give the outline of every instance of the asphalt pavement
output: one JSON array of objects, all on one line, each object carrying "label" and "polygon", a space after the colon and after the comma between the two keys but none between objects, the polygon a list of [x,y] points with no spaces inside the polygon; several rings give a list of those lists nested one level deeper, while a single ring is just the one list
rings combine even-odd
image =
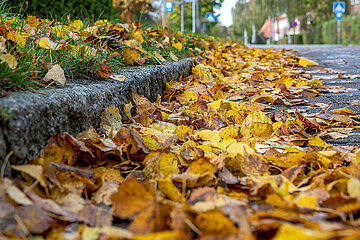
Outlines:
[{"label": "asphalt pavement", "polygon": [[[295,56],[306,57],[317,62],[320,66],[305,68],[307,72],[312,74],[313,79],[321,79],[324,85],[340,86],[349,88],[349,91],[342,93],[329,93],[312,98],[305,99],[310,102],[328,104],[327,110],[330,110],[342,108],[347,108],[353,110],[358,115],[360,115],[360,105],[356,105],[356,103],[360,104],[360,46],[325,45],[252,45],[248,47],[265,48],[271,47],[278,48],[292,49],[296,50]],[[354,131],[345,139],[333,139],[326,141],[335,145],[354,145],[360,147],[360,131]],[[319,68],[332,69],[328,72],[315,72],[312,70]]]}]

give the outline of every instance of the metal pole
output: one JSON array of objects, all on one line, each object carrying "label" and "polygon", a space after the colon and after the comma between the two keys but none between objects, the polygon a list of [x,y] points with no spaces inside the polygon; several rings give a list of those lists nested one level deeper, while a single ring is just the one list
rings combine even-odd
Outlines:
[{"label": "metal pole", "polygon": [[268,44],[271,44],[271,35],[270,37],[271,31],[271,20],[269,19],[271,19],[269,15],[268,17]]},{"label": "metal pole", "polygon": [[289,46],[291,43],[291,23],[289,17],[287,17],[288,25],[287,31],[288,41]]},{"label": "metal pole", "polygon": [[338,44],[341,44],[341,25],[340,20],[337,20],[337,40]]},{"label": "metal pole", "polygon": [[196,29],[196,1],[194,0],[192,0],[192,32],[195,33]]},{"label": "metal pole", "polygon": [[163,0],[161,1],[162,7],[161,6],[162,15],[162,28],[165,29],[165,0]]},{"label": "metal pole", "polygon": [[184,30],[184,0],[181,0],[181,31],[183,34]]},{"label": "metal pole", "polygon": [[199,32],[201,31],[201,5],[200,0],[195,0],[196,2],[196,31]]}]

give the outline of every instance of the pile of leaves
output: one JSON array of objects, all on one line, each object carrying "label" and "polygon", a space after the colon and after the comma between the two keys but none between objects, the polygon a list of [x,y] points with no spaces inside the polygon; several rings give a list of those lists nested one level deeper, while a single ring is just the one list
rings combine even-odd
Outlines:
[{"label": "pile of leaves", "polygon": [[[355,146],[334,146],[326,142],[326,138],[341,138],[359,128],[360,117],[347,108],[328,111],[317,104],[306,105],[304,98],[317,96],[324,93],[353,91],[343,87],[324,86],[320,80],[295,67],[317,65],[309,59],[292,56],[290,51],[269,49],[250,49],[236,44],[204,43],[205,50],[199,55],[200,64],[194,67],[192,76],[167,84],[165,92],[153,103],[133,91],[133,101],[122,107],[127,119],[122,118],[117,107],[111,106],[105,109],[101,117],[101,129],[90,128],[74,137],[66,133],[50,138],[40,157],[24,165],[12,166],[23,177],[14,179],[4,178],[0,179],[0,230],[3,238],[72,239],[286,239],[358,239],[360,235],[358,215],[360,210],[360,150]],[[271,111],[276,105],[285,107],[280,111]]]},{"label": "pile of leaves", "polygon": [[182,58],[193,56],[195,52],[201,51],[202,43],[198,38],[184,36],[180,33],[172,33],[166,30],[142,29],[141,23],[126,24],[112,23],[106,20],[98,20],[93,25],[85,24],[80,20],[61,22],[52,21],[47,19],[40,19],[34,16],[29,16],[25,18],[0,13],[0,76],[2,80],[0,84],[1,95],[5,95],[7,91],[12,90],[17,87],[25,87],[38,86],[47,87],[57,82],[63,87],[67,79],[75,79],[82,78],[89,79],[106,78],[112,76],[111,72],[117,67],[150,64],[161,64],[168,61],[177,61]]}]

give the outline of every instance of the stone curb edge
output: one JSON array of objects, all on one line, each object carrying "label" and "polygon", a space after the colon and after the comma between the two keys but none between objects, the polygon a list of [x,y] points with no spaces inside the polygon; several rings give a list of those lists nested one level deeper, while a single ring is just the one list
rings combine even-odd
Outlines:
[{"label": "stone curb edge", "polygon": [[166,63],[163,65],[156,65],[136,67],[128,67],[119,69],[117,73],[125,75],[125,81],[121,82],[114,80],[108,79],[96,81],[83,81],[81,84],[72,82],[62,89],[58,89],[44,90],[45,93],[25,92],[19,92],[11,93],[7,96],[0,99],[0,167],[2,166],[6,157],[9,152],[13,152],[9,164],[7,164],[5,173],[9,176],[10,170],[10,164],[22,164],[34,158],[39,156],[41,150],[51,136],[57,133],[67,132],[74,135],[92,126],[96,128],[99,126],[101,113],[105,107],[112,105],[116,105],[119,109],[123,109],[123,105],[130,102],[132,98],[132,90],[146,97],[151,101],[155,101],[158,94],[161,94],[165,87],[165,83],[172,80],[177,81],[181,76],[186,77],[190,75],[193,64],[193,60],[189,59],[184,59],[178,62]]}]

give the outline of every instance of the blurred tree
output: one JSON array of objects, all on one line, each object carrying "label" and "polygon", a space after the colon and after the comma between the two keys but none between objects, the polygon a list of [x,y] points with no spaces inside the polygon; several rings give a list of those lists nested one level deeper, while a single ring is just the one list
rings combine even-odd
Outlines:
[{"label": "blurred tree", "polygon": [[101,18],[104,19],[111,19],[113,16],[113,7],[112,0],[47,0],[11,0],[7,2],[13,7],[13,12],[21,12],[26,14],[35,15],[42,18],[63,18],[69,15],[73,18],[86,18],[91,21],[95,21]]},{"label": "blurred tree", "polygon": [[123,22],[130,23],[136,21],[150,21],[151,18],[148,13],[154,10],[151,4],[151,0],[113,0],[113,5],[115,9],[115,17],[119,17]]}]

